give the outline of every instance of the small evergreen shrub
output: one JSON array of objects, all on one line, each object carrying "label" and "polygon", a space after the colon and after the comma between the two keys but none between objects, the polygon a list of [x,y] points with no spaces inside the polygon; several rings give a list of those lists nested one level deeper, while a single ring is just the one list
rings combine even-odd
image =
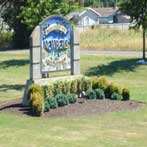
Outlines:
[{"label": "small evergreen shrub", "polygon": [[123,100],[129,100],[130,98],[130,93],[128,89],[127,88],[123,88],[122,93]]},{"label": "small evergreen shrub", "polygon": [[58,108],[58,104],[56,98],[54,97],[47,97],[48,104],[49,104],[51,109],[55,109]]},{"label": "small evergreen shrub", "polygon": [[98,78],[97,77],[93,77],[91,78],[92,84],[92,89],[98,89]]},{"label": "small evergreen shrub", "polygon": [[63,84],[62,88],[62,92],[65,94],[70,94],[70,92],[71,82],[69,81],[65,81]]},{"label": "small evergreen shrub", "polygon": [[0,48],[6,48],[4,47],[8,48],[6,47],[12,47],[13,43],[13,33],[10,31],[5,31],[7,32],[0,30]]},{"label": "small evergreen shrub", "polygon": [[74,93],[77,94],[78,93],[77,84],[77,80],[76,79],[71,82],[70,93]]},{"label": "small evergreen shrub", "polygon": [[42,96],[42,89],[40,85],[36,84],[33,84],[29,87],[28,92],[28,99],[31,99],[31,95],[34,93],[40,93]]},{"label": "small evergreen shrub", "polygon": [[86,91],[92,89],[92,82],[90,78],[81,78],[81,92],[84,91]]},{"label": "small evergreen shrub", "polygon": [[67,105],[68,105],[68,98],[63,94],[57,94],[55,97],[57,101],[59,107],[61,107]]},{"label": "small evergreen shrub", "polygon": [[99,77],[98,80],[98,88],[105,90],[108,86],[108,82],[105,77]]},{"label": "small evergreen shrub", "polygon": [[48,112],[50,109],[50,105],[47,100],[47,98],[44,102],[44,112]]},{"label": "small evergreen shrub", "polygon": [[43,86],[43,89],[44,97],[53,96],[54,96],[54,88],[53,84],[49,84],[51,85],[47,85]]},{"label": "small evergreen shrub", "polygon": [[88,90],[87,93],[87,98],[90,99],[96,99],[96,95],[95,91],[91,89],[92,90]]},{"label": "small evergreen shrub", "polygon": [[63,89],[63,81],[58,81],[54,83],[54,95],[61,94]]},{"label": "small evergreen shrub", "polygon": [[122,91],[121,87],[111,82],[111,84],[110,82],[105,90],[105,94],[106,98],[111,98],[112,93],[115,92],[119,94],[123,93],[122,92]]},{"label": "small evergreen shrub", "polygon": [[92,89],[92,82],[90,78],[85,78],[84,82],[85,80],[85,91]]},{"label": "small evergreen shrub", "polygon": [[30,101],[30,105],[32,113],[37,116],[41,116],[43,114],[44,110],[44,99],[39,92],[36,92],[32,93],[32,95]]},{"label": "small evergreen shrub", "polygon": [[72,103],[76,103],[77,99],[77,95],[75,94],[69,94],[66,96],[68,100],[68,102],[72,104]]},{"label": "small evergreen shrub", "polygon": [[113,92],[111,96],[111,99],[114,100],[122,100],[122,95],[118,93],[114,92]]},{"label": "small evergreen shrub", "polygon": [[77,80],[77,94],[80,94],[82,91],[82,79],[80,78],[78,79]]},{"label": "small evergreen shrub", "polygon": [[96,89],[95,92],[96,94],[96,98],[99,99],[104,99],[105,97],[104,90],[102,89]]}]

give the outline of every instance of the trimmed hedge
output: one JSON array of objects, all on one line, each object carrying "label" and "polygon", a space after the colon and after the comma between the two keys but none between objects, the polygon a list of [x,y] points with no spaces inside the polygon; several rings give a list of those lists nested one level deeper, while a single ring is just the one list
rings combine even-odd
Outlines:
[{"label": "trimmed hedge", "polygon": [[114,92],[113,92],[111,96],[111,100],[122,100],[122,95],[118,93]]},{"label": "trimmed hedge", "polygon": [[70,94],[66,95],[67,98],[69,103],[72,104],[72,103],[76,103],[77,99],[77,95],[75,94]]},{"label": "trimmed hedge", "polygon": [[87,98],[90,99],[96,99],[96,94],[94,90],[91,89],[87,91]]},{"label": "trimmed hedge", "polygon": [[67,105],[68,105],[69,101],[68,103],[68,98],[63,94],[57,94],[55,97],[59,107],[61,107]]},{"label": "trimmed hedge", "polygon": [[122,88],[114,83],[111,82],[111,84],[110,82],[105,90],[105,94],[106,98],[111,98],[111,95],[115,92],[119,94],[122,94]]},{"label": "trimmed hedge", "polygon": [[36,92],[37,93],[32,93],[31,95],[30,104],[31,110],[33,114],[33,115],[40,116],[43,114],[44,110],[44,99],[41,95],[40,93]]},{"label": "trimmed hedge", "polygon": [[123,88],[122,93],[123,100],[127,101],[128,100],[130,99],[130,93],[128,89],[127,88]]},{"label": "trimmed hedge", "polygon": [[54,98],[56,97],[48,97],[44,100],[47,101],[49,106],[50,106],[51,109],[55,109],[58,108],[58,104],[56,99]]},{"label": "trimmed hedge", "polygon": [[104,99],[105,97],[104,90],[102,89],[96,89],[95,92],[96,94],[96,98],[99,99]]}]

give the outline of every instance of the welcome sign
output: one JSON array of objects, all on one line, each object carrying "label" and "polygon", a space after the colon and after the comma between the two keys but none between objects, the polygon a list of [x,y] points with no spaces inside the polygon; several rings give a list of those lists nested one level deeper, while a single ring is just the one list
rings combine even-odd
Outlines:
[{"label": "welcome sign", "polygon": [[41,62],[42,73],[48,72],[51,71],[55,71],[70,70],[71,68],[71,55],[72,41],[73,43],[72,36],[72,31],[73,33],[72,27],[68,21],[62,17],[58,16],[48,17],[42,24],[41,22],[41,44],[42,64]]}]

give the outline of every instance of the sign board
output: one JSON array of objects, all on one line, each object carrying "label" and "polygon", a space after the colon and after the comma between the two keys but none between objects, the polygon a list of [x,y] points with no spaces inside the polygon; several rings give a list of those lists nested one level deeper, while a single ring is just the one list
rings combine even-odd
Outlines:
[{"label": "sign board", "polygon": [[41,69],[42,73],[50,72],[53,71],[57,71],[70,70],[71,68],[71,54],[73,41],[72,39],[73,29],[71,25],[67,20],[62,17],[58,16],[53,16],[46,19],[46,20],[42,22],[40,28],[41,34]]}]

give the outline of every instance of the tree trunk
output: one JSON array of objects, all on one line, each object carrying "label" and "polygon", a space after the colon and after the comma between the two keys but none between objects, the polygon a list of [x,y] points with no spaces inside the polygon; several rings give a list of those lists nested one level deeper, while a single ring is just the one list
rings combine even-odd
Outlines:
[{"label": "tree trunk", "polygon": [[145,60],[145,56],[146,46],[146,33],[144,28],[143,31],[143,60]]}]

